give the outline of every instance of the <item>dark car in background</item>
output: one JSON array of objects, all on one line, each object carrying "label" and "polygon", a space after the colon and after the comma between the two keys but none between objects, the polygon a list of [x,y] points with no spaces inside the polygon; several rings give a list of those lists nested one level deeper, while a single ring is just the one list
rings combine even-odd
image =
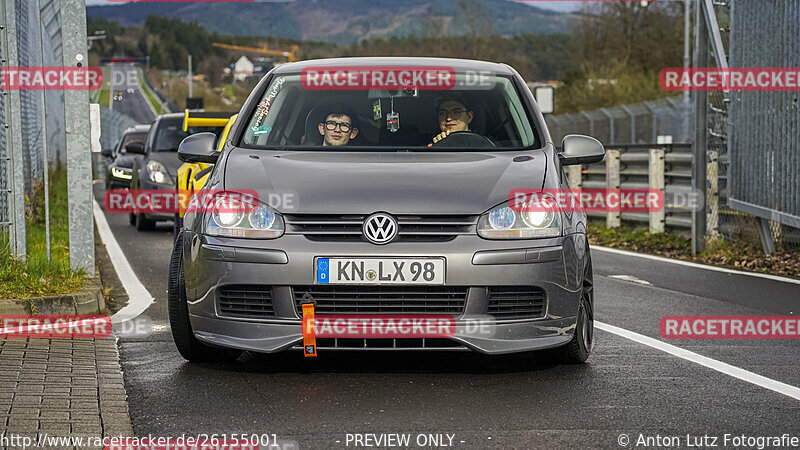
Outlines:
[{"label": "dark car in background", "polygon": [[[132,171],[131,188],[143,190],[166,190],[175,191],[176,170],[182,163],[177,156],[178,146],[184,138],[195,133],[206,132],[220,133],[222,129],[216,126],[206,127],[202,126],[192,127],[184,127],[185,113],[172,113],[158,116],[151,125],[143,145],[141,158],[135,159]],[[136,226],[137,230],[145,230],[154,229],[157,221],[173,220],[174,215],[170,213],[140,213],[130,213],[130,223]],[[231,113],[204,113],[207,117],[228,118]]]},{"label": "dark car in background", "polygon": [[125,189],[130,187],[131,183],[133,166],[136,159],[142,157],[143,151],[143,143],[150,128],[149,123],[128,128],[124,132],[113,148],[103,150],[102,155],[112,160],[107,167],[105,182],[107,190],[116,189]]}]

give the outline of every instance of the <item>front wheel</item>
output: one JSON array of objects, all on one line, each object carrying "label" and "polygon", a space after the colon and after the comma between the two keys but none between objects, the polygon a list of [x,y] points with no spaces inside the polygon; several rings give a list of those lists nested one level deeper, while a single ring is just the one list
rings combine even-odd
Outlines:
[{"label": "front wheel", "polygon": [[191,362],[199,362],[222,361],[239,356],[241,352],[231,351],[208,346],[202,343],[194,336],[189,317],[185,289],[185,283],[182,256],[182,234],[175,240],[170,265],[168,287],[168,312],[172,336],[176,346],[182,357]]},{"label": "front wheel", "polygon": [[546,351],[546,355],[559,363],[566,364],[580,364],[585,362],[588,358],[592,350],[594,329],[593,320],[594,316],[593,307],[594,301],[593,278],[591,256],[587,254],[588,260],[584,272],[584,276],[581,293],[581,297],[578,310],[575,333],[571,341],[567,345],[552,350]]},{"label": "front wheel", "polygon": [[156,226],[156,221],[150,220],[146,218],[144,213],[136,213],[135,216],[135,226],[138,231],[143,231],[154,230]]},{"label": "front wheel", "polygon": [[173,219],[173,241],[177,241],[177,237],[181,230],[180,223],[180,219],[181,221],[179,214],[175,213]]}]

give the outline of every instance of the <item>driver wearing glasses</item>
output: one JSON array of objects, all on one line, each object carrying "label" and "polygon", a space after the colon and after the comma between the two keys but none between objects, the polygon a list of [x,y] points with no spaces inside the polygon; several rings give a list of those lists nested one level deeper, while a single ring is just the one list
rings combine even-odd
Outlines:
[{"label": "driver wearing glasses", "polygon": [[461,95],[454,94],[452,95],[440,97],[435,100],[437,107],[439,127],[442,132],[434,137],[431,144],[428,144],[429,147],[450,135],[451,133],[461,131],[470,131],[469,126],[474,117],[474,112],[468,107],[465,99]]},{"label": "driver wearing glasses", "polygon": [[358,132],[355,122],[355,115],[342,108],[332,109],[332,113],[328,114],[324,121],[318,124],[319,133],[323,136],[323,146],[342,146],[346,145],[357,136]]}]

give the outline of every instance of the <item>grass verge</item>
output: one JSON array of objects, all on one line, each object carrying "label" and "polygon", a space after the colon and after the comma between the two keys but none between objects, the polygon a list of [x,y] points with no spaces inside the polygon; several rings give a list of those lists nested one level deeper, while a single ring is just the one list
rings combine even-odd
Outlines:
[{"label": "grass verge", "polygon": [[766,256],[761,249],[753,247],[741,242],[736,242],[720,238],[707,243],[705,250],[696,256],[691,254],[691,240],[673,232],[658,234],[650,234],[646,229],[633,227],[626,225],[609,229],[603,224],[590,222],[587,233],[590,244],[658,255],[668,257],[756,272],[795,277],[800,278],[800,251],[782,250]]},{"label": "grass verge", "polygon": [[47,262],[46,251],[44,207],[44,195],[42,189],[37,189],[34,197],[33,210],[37,213],[27,218],[27,261],[23,262],[11,255],[7,232],[0,235],[0,298],[23,299],[45,295],[60,294],[76,291],[83,286],[84,272],[70,270],[68,246],[69,236],[67,193],[67,178],[65,169],[51,172],[50,181],[50,197],[51,261]]}]

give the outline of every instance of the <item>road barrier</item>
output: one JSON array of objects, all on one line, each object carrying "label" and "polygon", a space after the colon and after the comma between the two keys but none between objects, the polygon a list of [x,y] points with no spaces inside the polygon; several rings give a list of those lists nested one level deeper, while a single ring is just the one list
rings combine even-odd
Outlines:
[{"label": "road barrier", "polygon": [[570,187],[586,189],[629,190],[649,189],[662,191],[664,195],[664,207],[646,212],[623,212],[610,210],[606,212],[587,212],[590,217],[605,218],[608,228],[619,227],[623,221],[648,224],[651,233],[660,233],[665,231],[665,226],[684,229],[692,229],[692,211],[702,207],[701,196],[692,190],[691,179],[692,156],[690,144],[666,144],[658,145],[638,144],[627,145],[607,146],[605,162],[605,167],[599,164],[580,166],[570,166],[568,174]]}]

